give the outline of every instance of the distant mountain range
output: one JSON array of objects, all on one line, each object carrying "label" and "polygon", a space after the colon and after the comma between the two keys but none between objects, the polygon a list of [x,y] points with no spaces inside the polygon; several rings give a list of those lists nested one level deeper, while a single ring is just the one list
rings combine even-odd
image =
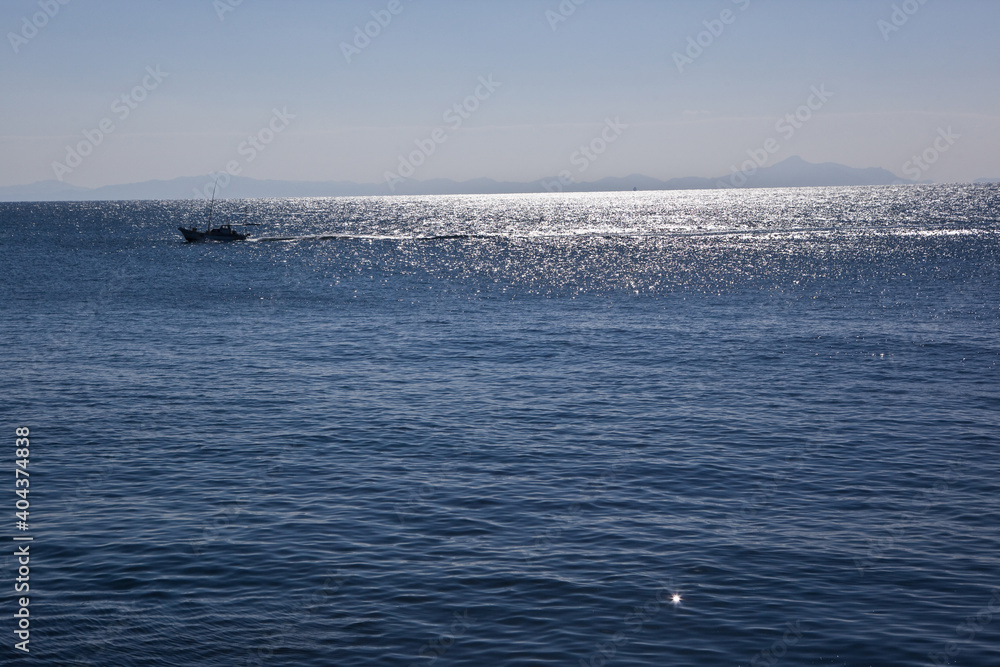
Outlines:
[{"label": "distant mountain range", "polygon": [[[915,184],[881,168],[858,169],[834,163],[814,164],[797,157],[792,157],[772,166],[761,168],[750,174],[729,175],[716,178],[688,177],[664,181],[645,176],[611,177],[592,182],[562,184],[555,178],[522,183],[500,182],[485,178],[460,182],[445,179],[425,180],[408,180],[397,185],[393,193],[386,184],[360,184],[349,182],[318,182],[259,180],[242,177],[220,180],[218,199],[403,195],[540,193],[553,191],[590,192],[708,189],[741,187],[750,188],[846,186]],[[205,198],[211,194],[214,181],[211,176],[177,178],[169,181],[158,180],[88,189],[52,180],[21,186],[0,187],[0,201],[171,200]],[[997,181],[984,178],[983,183]]]}]

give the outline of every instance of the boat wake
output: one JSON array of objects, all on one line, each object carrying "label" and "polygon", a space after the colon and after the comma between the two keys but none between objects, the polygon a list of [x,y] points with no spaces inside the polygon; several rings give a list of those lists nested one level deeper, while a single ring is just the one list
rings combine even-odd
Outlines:
[{"label": "boat wake", "polygon": [[399,241],[435,241],[501,238],[511,238],[511,235],[503,234],[452,234],[430,235],[404,235],[382,234],[342,234],[327,234],[292,236],[273,236],[248,239],[249,242],[307,242],[341,240]]},{"label": "boat wake", "polygon": [[866,228],[850,226],[768,228],[758,229],[684,229],[640,231],[635,229],[614,231],[605,230],[581,229],[561,231],[535,231],[480,233],[408,234],[395,233],[369,234],[333,233],[290,236],[271,236],[247,239],[255,243],[276,242],[368,241],[423,242],[482,240],[507,241],[526,240],[533,241],[579,239],[588,238],[610,240],[643,239],[686,237],[827,237],[839,235],[858,236],[862,235],[937,236],[942,234],[955,235],[971,235],[1000,233],[994,230],[975,228],[933,227],[905,225],[892,225],[879,228]]}]

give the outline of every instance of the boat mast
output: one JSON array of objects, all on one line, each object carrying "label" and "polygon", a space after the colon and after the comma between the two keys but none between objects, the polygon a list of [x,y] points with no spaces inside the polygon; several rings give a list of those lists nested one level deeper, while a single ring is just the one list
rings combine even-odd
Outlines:
[{"label": "boat mast", "polygon": [[211,232],[211,225],[212,215],[214,207],[214,201],[218,184],[218,180],[216,180],[215,185],[213,189],[213,194],[210,206],[210,211],[208,221],[208,229],[207,231]]}]

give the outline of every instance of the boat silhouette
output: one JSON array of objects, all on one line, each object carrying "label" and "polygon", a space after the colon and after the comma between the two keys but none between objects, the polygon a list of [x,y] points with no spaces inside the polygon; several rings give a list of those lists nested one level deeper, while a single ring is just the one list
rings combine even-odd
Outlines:
[{"label": "boat silhouette", "polygon": [[221,225],[213,229],[211,225],[214,208],[214,203],[218,182],[216,181],[210,206],[207,227],[205,231],[199,231],[195,225],[189,228],[183,227],[177,227],[187,242],[225,241],[240,241],[248,238],[248,233],[237,231],[229,224]]}]

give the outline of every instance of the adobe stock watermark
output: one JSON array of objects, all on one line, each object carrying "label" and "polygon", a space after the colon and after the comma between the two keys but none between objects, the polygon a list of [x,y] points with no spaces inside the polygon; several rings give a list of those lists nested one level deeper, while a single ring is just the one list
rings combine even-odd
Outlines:
[{"label": "adobe stock watermark", "polygon": [[906,0],[899,5],[893,4],[892,7],[893,10],[888,20],[883,19],[879,19],[876,23],[883,37],[884,41],[888,42],[892,34],[901,30],[909,21],[914,16],[919,12],[923,5],[927,4],[928,0]]},{"label": "adobe stock watermark", "polygon": [[649,622],[663,610],[672,607],[677,608],[681,603],[681,596],[672,580],[662,583],[654,598],[642,605],[633,607],[631,612],[627,613],[623,619],[625,630],[619,630],[609,637],[608,641],[598,642],[588,660],[580,659],[579,663],[580,667],[606,667],[616,656],[619,649],[632,641],[634,636],[642,632],[645,624]]},{"label": "adobe stock watermark", "polygon": [[[66,176],[82,165],[84,161],[108,136],[116,131],[117,127],[112,117],[104,117],[94,128],[83,131],[83,139],[75,144],[66,146],[66,157],[64,162],[54,161],[51,166],[58,181],[63,181]],[[159,66],[148,66],[142,81],[128,92],[123,94],[112,103],[110,109],[119,122],[124,122],[140,104],[146,100],[151,92],[155,91],[170,74],[162,71]]]},{"label": "adobe stock watermark", "polygon": [[268,123],[256,133],[247,137],[237,148],[237,154],[244,159],[232,159],[227,162],[223,171],[212,172],[209,179],[203,187],[193,189],[197,198],[210,199],[215,191],[217,182],[219,188],[224,189],[231,183],[232,177],[239,176],[246,165],[252,163],[276,138],[280,134],[285,131],[296,116],[288,112],[287,106],[280,110],[276,108],[272,110],[272,115]]},{"label": "adobe stock watermark", "polygon": [[931,145],[918,155],[914,155],[911,159],[904,163],[901,168],[903,174],[914,180],[920,179],[943,155],[951,149],[962,135],[955,133],[950,125],[947,129],[939,127],[937,131],[938,135],[934,140]]},{"label": "adobe stock watermark", "polygon": [[1000,614],[1000,588],[993,588],[991,600],[973,616],[968,617],[955,628],[955,635],[961,638],[954,641],[949,641],[941,651],[928,653],[928,657],[934,667],[940,667],[951,664],[953,659],[957,658],[963,649],[962,642],[972,642],[979,633],[992,622],[995,614]]},{"label": "adobe stock watermark", "polygon": [[[190,541],[193,555],[201,557],[210,543],[225,539],[224,532],[236,528],[236,518],[251,509],[254,496],[247,492],[227,500],[224,507],[213,515],[212,520],[201,527],[201,539]],[[279,479],[282,471],[290,460],[287,454],[269,460],[269,466],[253,479],[247,480],[246,488],[250,488],[250,484],[256,484],[262,487],[272,486]]]},{"label": "adobe stock watermark", "polygon": [[784,459],[785,466],[782,470],[771,475],[769,480],[758,483],[756,489],[742,504],[739,511],[727,521],[731,533],[739,535],[745,531],[750,532],[756,532],[756,528],[748,525],[780,490],[779,486],[785,483],[805,465],[806,458],[815,456],[822,446],[819,442],[810,441],[792,454],[787,455]]},{"label": "adobe stock watermark", "polygon": [[912,506],[911,511],[902,513],[897,521],[881,527],[879,531],[883,535],[877,540],[868,537],[869,549],[864,558],[854,557],[854,563],[859,575],[863,577],[866,571],[871,568],[890,551],[897,547],[897,542],[906,536],[907,530],[919,528],[920,518],[939,502],[940,497],[951,490],[951,486],[959,477],[959,472],[967,463],[963,460],[949,462],[948,468],[937,482],[923,493],[921,499],[910,500]]},{"label": "adobe stock watermark", "polygon": [[213,7],[215,10],[220,22],[224,21],[227,14],[235,11],[242,4],[244,0],[213,0]]},{"label": "adobe stock watermark", "polygon": [[[475,625],[475,618],[471,617],[467,608],[461,615],[457,611],[453,615],[453,620],[448,627],[442,631],[438,637],[426,643],[421,649],[418,655],[420,658],[429,659],[432,664],[444,655],[454,646],[456,642],[468,633],[469,629]],[[428,663],[412,662],[409,667],[422,667]]]},{"label": "adobe stock watermark", "polygon": [[793,623],[787,623],[786,628],[781,638],[775,641],[770,647],[759,652],[751,659],[750,663],[751,667],[772,667],[778,663],[780,659],[784,657],[792,647],[796,646],[804,635],[801,627],[803,621],[796,621]]},{"label": "adobe stock watermark", "polygon": [[[687,48],[682,52],[674,52],[673,59],[679,73],[683,74],[685,67],[692,64],[706,52],[723,34],[728,26],[734,24],[739,15],[730,9],[724,9],[716,19],[705,20],[703,24],[706,29],[693,36],[689,36]],[[730,0],[741,11],[746,11],[750,6],[752,0]]]},{"label": "adobe stock watermark", "polygon": [[62,6],[66,5],[72,0],[39,0],[37,4],[41,10],[30,16],[23,17],[20,31],[16,33],[12,31],[7,33],[8,39],[15,54],[18,54],[21,48],[38,35],[40,30],[44,29],[59,12]]},{"label": "adobe stock watermark", "polygon": [[479,84],[471,95],[456,103],[444,111],[442,119],[449,127],[436,127],[426,138],[414,140],[416,149],[405,155],[399,155],[399,163],[396,171],[386,171],[384,177],[391,192],[395,192],[396,187],[414,175],[419,168],[436,152],[438,147],[448,141],[451,133],[458,131],[469,118],[481,107],[482,103],[490,99],[502,85],[491,74],[487,77],[480,76],[478,80]]},{"label": "adobe stock watermark", "polygon": [[433,496],[437,491],[437,487],[432,484],[426,482],[418,486],[418,490],[411,489],[409,495],[406,505],[395,505],[393,508],[400,525],[405,525],[407,516],[414,514],[418,514],[429,498]]},{"label": "adobe stock watermark", "polygon": [[[613,119],[607,118],[600,134],[588,143],[579,147],[570,157],[570,163],[577,168],[577,172],[581,174],[587,171],[596,160],[607,151],[611,144],[615,143],[629,126],[620,121],[620,116]],[[572,172],[568,170],[563,170],[558,174],[556,179],[550,181],[542,180],[543,187],[549,192],[562,192],[564,188],[575,183]]]},{"label": "adobe stock watermark", "polygon": [[322,613],[326,607],[333,602],[333,597],[341,590],[347,579],[339,569],[336,574],[326,576],[322,588],[307,597],[301,596],[288,602],[286,610],[276,617],[285,620],[264,644],[249,650],[245,661],[230,663],[249,667],[262,667],[295,637],[301,641],[301,627],[315,616]]},{"label": "adobe stock watermark", "polygon": [[545,17],[554,33],[557,30],[560,23],[568,21],[576,12],[579,7],[585,4],[586,0],[562,0],[556,10],[546,10]]},{"label": "adobe stock watermark", "polygon": [[348,64],[352,62],[353,58],[359,55],[371,45],[372,41],[380,36],[384,29],[388,28],[394,18],[403,12],[405,8],[401,0],[390,0],[384,9],[369,12],[374,19],[361,26],[355,26],[353,42],[340,42],[340,48]]},{"label": "adobe stock watermark", "polygon": [[522,548],[522,559],[525,565],[532,565],[534,556],[534,552],[543,548],[548,548],[562,538],[563,533],[571,527],[575,521],[579,520],[583,513],[585,504],[589,503],[595,498],[606,492],[609,488],[618,482],[618,474],[631,463],[635,453],[627,452],[620,456],[618,461],[610,465],[600,476],[587,482],[581,490],[583,496],[581,501],[573,504],[565,515],[559,516],[555,522],[542,533],[535,535],[533,545],[529,548]]},{"label": "adobe stock watermark", "polygon": [[742,188],[754,174],[768,163],[771,157],[781,151],[783,146],[781,140],[789,141],[814,117],[815,113],[821,110],[834,95],[822,84],[810,88],[811,93],[806,102],[794,111],[777,120],[774,126],[780,137],[769,137],[760,148],[746,150],[749,158],[738,167],[735,165],[731,166],[732,173],[727,181],[721,180],[717,182],[717,188]]}]

